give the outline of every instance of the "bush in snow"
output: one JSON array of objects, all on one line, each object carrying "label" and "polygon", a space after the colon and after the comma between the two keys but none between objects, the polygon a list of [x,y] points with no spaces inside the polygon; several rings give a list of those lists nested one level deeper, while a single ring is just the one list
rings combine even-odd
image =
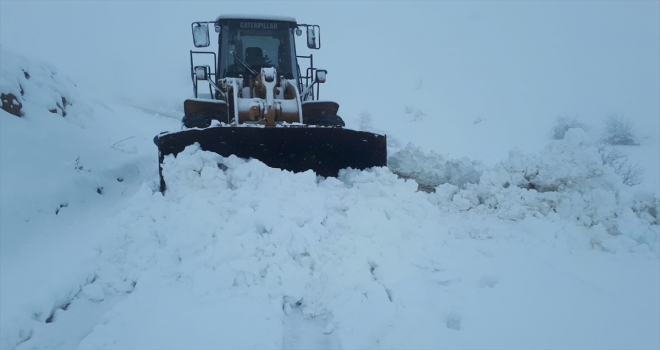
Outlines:
[{"label": "bush in snow", "polygon": [[623,183],[629,186],[637,185],[642,183],[645,169],[639,165],[631,163],[628,154],[611,146],[601,143],[597,144],[598,151],[601,157],[602,164],[611,167],[617,175],[621,177]]},{"label": "bush in snow", "polygon": [[399,151],[388,157],[388,168],[394,173],[401,177],[408,179],[414,179],[419,185],[420,190],[431,192],[439,185],[448,183],[462,188],[466,183],[477,183],[481,174],[481,163],[464,158],[453,160],[448,160],[432,151],[428,154],[424,153],[420,148],[409,143],[404,149]]},{"label": "bush in snow", "polygon": [[632,123],[629,119],[625,118],[621,115],[609,115],[605,121],[605,130],[601,139],[604,143],[612,145],[639,145],[636,137],[633,131]]},{"label": "bush in snow", "polygon": [[553,138],[558,140],[560,139],[564,139],[566,132],[570,129],[576,128],[580,129],[585,130],[585,125],[577,121],[577,116],[571,119],[565,116],[559,117],[555,120],[555,125],[553,129]]}]

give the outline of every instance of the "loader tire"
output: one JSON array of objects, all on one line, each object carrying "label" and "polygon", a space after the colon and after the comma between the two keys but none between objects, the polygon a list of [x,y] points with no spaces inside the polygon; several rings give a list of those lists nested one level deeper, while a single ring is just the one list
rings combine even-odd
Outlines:
[{"label": "loader tire", "polygon": [[185,115],[182,119],[183,124],[187,128],[206,128],[210,126],[213,118],[207,114],[203,113],[194,113],[189,115]]},{"label": "loader tire", "polygon": [[341,117],[336,115],[318,115],[314,116],[303,118],[303,124],[312,125],[322,126],[335,127],[344,127],[345,123]]}]

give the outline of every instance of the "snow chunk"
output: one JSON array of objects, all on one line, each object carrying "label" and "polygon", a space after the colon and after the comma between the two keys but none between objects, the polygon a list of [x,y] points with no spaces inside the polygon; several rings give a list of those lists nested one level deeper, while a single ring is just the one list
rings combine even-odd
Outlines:
[{"label": "snow chunk", "polygon": [[82,288],[82,292],[85,297],[92,301],[97,302],[104,300],[105,296],[105,294],[102,288],[99,283],[93,283],[87,285]]},{"label": "snow chunk", "polygon": [[388,166],[392,172],[404,178],[408,178],[413,179],[418,182],[421,188],[430,189],[443,184],[451,184],[459,187],[463,187],[468,183],[477,183],[482,172],[482,167],[480,162],[474,161],[464,158],[453,160],[447,160],[440,155],[432,151],[426,155],[420,148],[409,143],[405,148],[388,157]]}]

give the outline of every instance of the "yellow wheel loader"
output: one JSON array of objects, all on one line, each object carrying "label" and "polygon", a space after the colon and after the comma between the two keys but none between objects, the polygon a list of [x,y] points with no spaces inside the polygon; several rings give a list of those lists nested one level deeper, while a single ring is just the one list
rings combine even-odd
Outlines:
[{"label": "yellow wheel loader", "polygon": [[[249,159],[256,159],[271,167],[297,172],[312,170],[322,177],[337,176],[340,169],[348,168],[361,169],[387,165],[386,135],[345,129],[343,120],[337,114],[339,106],[336,102],[319,100],[319,85],[325,82],[327,71],[313,67],[313,55],[299,56],[296,49],[296,38],[306,32],[306,44],[309,49],[321,49],[320,26],[297,23],[294,18],[274,16],[237,16],[221,15],[214,21],[191,23],[194,47],[207,47],[211,45],[210,27],[215,28],[218,46],[218,52],[190,51],[191,73],[194,97],[185,101],[182,131],[160,133],[154,140],[159,150],[160,185],[162,193],[167,189],[162,174],[162,166],[165,155],[176,155],[190,145],[198,143],[203,150],[214,152],[226,157],[232,155]],[[301,73],[301,63],[306,63],[305,74]]]}]

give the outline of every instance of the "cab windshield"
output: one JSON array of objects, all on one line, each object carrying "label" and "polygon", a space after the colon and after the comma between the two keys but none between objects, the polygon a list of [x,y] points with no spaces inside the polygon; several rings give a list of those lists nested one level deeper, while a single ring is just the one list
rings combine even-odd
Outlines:
[{"label": "cab windshield", "polygon": [[226,61],[226,76],[232,76],[236,77],[240,74],[247,76],[252,75],[247,67],[238,60],[244,61],[253,70],[259,72],[262,67],[275,67],[277,71],[277,75],[283,75],[287,78],[292,78],[292,62],[289,29],[265,29],[237,28],[230,28],[228,35],[228,42],[229,54]]}]

